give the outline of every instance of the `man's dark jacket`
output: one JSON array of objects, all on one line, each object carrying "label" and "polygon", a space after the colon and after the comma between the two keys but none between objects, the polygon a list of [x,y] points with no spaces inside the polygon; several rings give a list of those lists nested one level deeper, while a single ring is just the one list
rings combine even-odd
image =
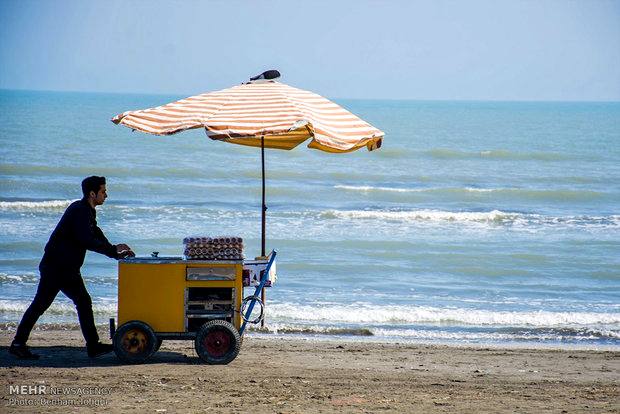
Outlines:
[{"label": "man's dark jacket", "polygon": [[113,258],[118,258],[116,246],[111,244],[104,235],[101,229],[97,226],[95,210],[85,198],[74,202],[67,208],[45,247],[45,251],[39,268],[48,270],[71,274],[79,274],[87,249]]}]

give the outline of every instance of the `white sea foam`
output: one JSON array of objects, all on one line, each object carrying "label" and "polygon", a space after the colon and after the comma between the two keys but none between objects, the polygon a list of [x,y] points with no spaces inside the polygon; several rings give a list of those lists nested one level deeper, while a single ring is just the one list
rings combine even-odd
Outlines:
[{"label": "white sea foam", "polygon": [[525,216],[518,213],[510,213],[497,210],[493,210],[488,212],[456,212],[433,210],[390,211],[388,210],[329,210],[322,212],[323,217],[328,218],[353,219],[364,219],[402,221],[445,221],[499,223],[506,221],[514,221]]},{"label": "white sea foam", "polygon": [[447,324],[461,326],[543,327],[556,328],[576,326],[620,325],[620,313],[572,312],[526,311],[499,311],[453,308],[442,308],[422,306],[375,306],[365,303],[346,305],[336,305],[314,306],[285,303],[283,304],[270,304],[269,309],[270,317],[278,320],[317,321],[363,324]]},{"label": "white sea foam", "polygon": [[414,192],[420,192],[427,191],[423,189],[399,188],[389,187],[360,186],[337,185],[333,188],[354,191],[368,192],[375,191],[397,192],[401,193]]},{"label": "white sea foam", "polygon": [[0,272],[0,284],[5,283],[33,283],[38,282],[39,276],[33,272],[24,272],[20,274],[11,274],[4,272]]},{"label": "white sea foam", "polygon": [[523,200],[544,201],[553,201],[566,202],[567,200],[592,201],[610,195],[606,193],[598,191],[574,189],[561,189],[504,187],[492,188],[466,187],[441,187],[419,188],[410,188],[375,186],[365,186],[337,185],[333,188],[354,192],[360,192],[364,194],[375,193],[417,193],[422,195],[431,196],[449,197],[459,200],[475,197],[477,199],[483,196],[490,196],[494,198]]},{"label": "white sea foam", "polygon": [[[421,306],[384,306],[376,307],[366,302],[348,305],[302,305],[291,303],[270,303],[268,309],[268,331],[278,334],[325,335],[342,335],[358,337],[376,337],[391,340],[434,341],[469,341],[473,342],[496,341],[575,341],[608,339],[615,341],[620,339],[620,313],[525,311],[497,311],[454,308],[441,308]],[[75,323],[76,311],[72,302],[57,299],[47,311],[44,320]],[[0,300],[0,320],[10,323],[18,321],[31,302],[22,300],[18,301]],[[96,318],[105,319],[116,314],[117,306],[115,298],[93,297],[93,308]]]},{"label": "white sea foam", "polygon": [[530,340],[543,341],[556,340],[564,338],[573,338],[577,337],[583,340],[596,340],[601,338],[620,339],[620,332],[607,329],[591,329],[586,327],[575,329],[523,329],[510,332],[497,332],[493,331],[489,332],[470,331],[456,330],[458,331],[415,329],[389,329],[377,328],[372,330],[374,335],[381,336],[426,339],[483,340],[507,341],[512,340]]},{"label": "white sea foam", "polygon": [[[392,325],[396,326],[406,324],[446,324],[452,326],[476,326],[553,328],[609,326],[620,326],[620,313],[571,312],[531,311],[499,311],[453,308],[443,308],[423,306],[376,306],[366,303],[360,303],[348,305],[303,305],[292,303],[270,303],[269,308],[269,319],[282,324],[288,322],[357,324]],[[96,314],[116,314],[116,300],[108,298],[93,298],[93,309]],[[0,301],[0,313],[24,313],[31,301],[11,301],[4,299]],[[72,302],[56,300],[47,312],[53,314],[76,314]]]},{"label": "white sea foam", "polygon": [[485,188],[479,188],[465,187],[464,190],[470,192],[490,192],[501,191],[505,191],[505,189],[501,188],[496,188],[498,189],[492,188],[487,189]]},{"label": "white sea foam", "polygon": [[620,339],[620,332],[603,329],[591,329],[587,328],[569,329],[521,329],[508,332],[496,331],[467,330],[461,329],[453,330],[447,329],[401,328],[403,329],[373,327],[362,329],[339,329],[332,326],[314,325],[301,325],[293,323],[284,323],[272,322],[267,325],[267,331],[276,334],[286,334],[290,333],[312,335],[344,335],[348,336],[390,338],[399,340],[422,341],[466,341],[470,342],[543,341],[555,341],[565,339],[581,341],[586,340],[598,340],[602,338],[615,339]]},{"label": "white sea foam", "polygon": [[[21,315],[27,309],[30,304],[30,301],[18,300],[20,301],[11,301],[3,299],[0,302],[0,315],[5,314],[12,314]],[[75,307],[72,302],[68,301],[56,300],[45,313],[53,315],[74,315],[77,313]],[[101,300],[93,300],[93,311],[95,315],[108,315],[112,316],[116,314],[117,307],[115,301],[105,300],[99,299]]]},{"label": "white sea foam", "polygon": [[77,200],[49,200],[45,201],[0,201],[0,211],[4,210],[11,211],[34,211],[57,210],[64,209]]},{"label": "white sea foam", "polygon": [[523,152],[499,149],[475,151],[465,151],[446,148],[436,148],[424,152],[429,156],[440,159],[488,159],[530,161],[560,161],[569,160],[571,156],[566,154],[551,152]]},{"label": "white sea foam", "polygon": [[620,215],[600,216],[549,216],[538,214],[517,213],[494,210],[483,212],[469,212],[465,211],[457,212],[425,209],[415,210],[398,211],[388,210],[326,210],[319,213],[320,217],[326,219],[395,221],[408,222],[448,223],[452,222],[459,223],[477,223],[499,225],[537,226],[594,227],[620,227]]},{"label": "white sea foam", "polygon": [[510,189],[498,188],[475,188],[471,187],[457,188],[401,188],[395,187],[373,186],[361,186],[339,185],[335,185],[334,188],[352,191],[367,192],[386,192],[409,193],[439,192],[458,192],[462,191],[467,192],[486,192],[505,191]]}]

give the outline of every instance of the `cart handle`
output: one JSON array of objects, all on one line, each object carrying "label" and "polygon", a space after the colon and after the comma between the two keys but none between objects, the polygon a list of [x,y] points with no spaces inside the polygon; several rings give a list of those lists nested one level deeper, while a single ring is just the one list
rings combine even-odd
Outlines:
[{"label": "cart handle", "polygon": [[243,335],[249,318],[258,299],[258,295],[264,287],[268,279],[269,272],[277,254],[276,250],[272,250],[268,257],[269,257],[269,261],[261,278],[260,284],[256,288],[254,295],[253,295],[246,312],[243,318],[244,322],[239,330],[239,334]]},{"label": "cart handle", "polygon": [[[243,319],[245,321],[252,324],[256,324],[264,319],[264,305],[261,299],[254,295],[250,295],[243,299],[241,309],[241,316]],[[260,309],[260,313],[258,317],[252,320],[248,320],[247,317],[250,315],[243,315],[248,305],[251,301],[255,301],[259,305]]]}]

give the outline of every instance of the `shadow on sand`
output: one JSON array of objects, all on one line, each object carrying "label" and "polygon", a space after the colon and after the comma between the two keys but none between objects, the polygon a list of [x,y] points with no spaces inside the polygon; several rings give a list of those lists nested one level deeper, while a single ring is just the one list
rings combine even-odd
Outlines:
[{"label": "shadow on sand", "polygon": [[[41,359],[35,360],[20,360],[9,354],[7,345],[0,348],[0,368],[17,367],[48,367],[65,368],[88,367],[104,367],[124,365],[132,365],[123,363],[113,352],[93,359],[89,358],[84,347],[64,346],[36,347],[30,347],[32,352],[39,355]],[[146,361],[142,364],[202,364],[201,360],[196,356],[190,357],[182,353],[169,351],[162,349],[154,354]]]}]

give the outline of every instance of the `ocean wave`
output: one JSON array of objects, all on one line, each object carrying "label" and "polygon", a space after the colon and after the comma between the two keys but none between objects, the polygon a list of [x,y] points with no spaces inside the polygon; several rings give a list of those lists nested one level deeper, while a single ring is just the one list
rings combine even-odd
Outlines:
[{"label": "ocean wave", "polygon": [[[367,220],[431,225],[454,224],[452,223],[491,226],[515,226],[524,228],[545,226],[562,227],[616,228],[620,226],[620,215],[594,216],[586,215],[564,216],[554,216],[532,213],[512,212],[495,209],[488,211],[452,211],[429,209],[403,210],[397,209],[329,210],[279,210],[273,209],[270,213],[272,227],[282,224],[290,225],[291,220],[337,220],[345,222],[351,222]],[[156,222],[160,228],[165,225],[176,228],[193,227],[195,222],[221,222],[225,220],[237,224],[255,220],[259,214],[257,209],[244,210],[221,208],[210,205],[155,205],[151,206],[118,204],[110,204],[101,214],[119,214],[122,218],[112,225],[117,226],[129,226],[133,224],[144,224],[145,217],[150,216],[149,223]],[[38,212],[61,211],[74,200],[51,200],[38,202],[28,201],[0,201],[0,211]],[[3,223],[7,234],[24,234],[41,229],[32,222],[32,228],[23,229],[24,223],[7,221]],[[466,189],[472,192],[484,192],[484,189]],[[388,191],[415,191],[406,189],[389,189]],[[149,225],[143,227],[146,233],[149,229]],[[373,187],[369,191],[378,190]]]},{"label": "ocean wave", "polygon": [[615,341],[620,339],[620,332],[606,329],[576,328],[544,328],[491,330],[437,329],[426,329],[421,327],[409,328],[387,328],[381,327],[359,328],[336,328],[328,326],[314,325],[304,325],[280,323],[270,323],[263,328],[250,327],[249,332],[276,334],[295,334],[313,336],[317,335],[335,336],[370,337],[378,339],[383,339],[403,341],[433,341],[498,342],[531,341],[541,342],[554,341],[589,341],[610,340]]},{"label": "ocean wave", "polygon": [[360,192],[365,194],[372,193],[415,193],[423,195],[430,195],[448,197],[453,197],[458,200],[477,199],[481,197],[507,197],[520,200],[559,201],[590,201],[597,200],[607,195],[599,191],[585,190],[543,189],[515,188],[487,188],[465,187],[444,187],[422,188],[408,188],[377,186],[363,186],[337,185],[333,188],[354,192]]},{"label": "ocean wave", "polygon": [[321,218],[328,219],[347,219],[351,220],[360,219],[386,220],[397,221],[446,221],[500,223],[507,221],[513,221],[524,215],[517,213],[509,213],[496,210],[488,212],[456,212],[433,210],[394,211],[384,210],[327,210],[320,214]]},{"label": "ocean wave", "polygon": [[[101,215],[119,213],[126,219],[130,219],[133,217],[142,217],[157,214],[161,218],[166,215],[173,219],[183,215],[191,216],[198,215],[204,216],[210,218],[222,216],[226,217],[231,215],[240,216],[250,214],[254,214],[254,211],[247,212],[237,209],[220,209],[206,203],[202,204],[196,203],[179,204],[179,203],[143,205],[139,204],[121,203],[117,204],[113,202],[108,204],[101,210]],[[43,200],[39,201],[0,201],[0,211],[20,213],[52,213],[62,212],[72,203],[78,200]]]},{"label": "ocean wave", "polygon": [[270,317],[283,321],[291,320],[312,322],[321,321],[332,323],[336,322],[362,324],[446,324],[460,326],[487,326],[555,328],[581,326],[589,327],[603,325],[614,325],[620,327],[620,313],[568,312],[535,311],[531,312],[519,311],[498,311],[456,308],[442,308],[423,306],[374,306],[370,304],[334,305],[316,306],[292,304],[288,303],[280,304],[275,303],[269,305]]},{"label": "ocean wave", "polygon": [[512,330],[507,332],[501,331],[486,332],[474,331],[460,331],[416,329],[385,329],[379,328],[371,330],[374,336],[391,337],[407,339],[428,340],[452,340],[477,342],[482,341],[542,341],[575,340],[616,340],[620,339],[620,332],[603,329],[578,328],[542,329],[530,329]]},{"label": "ocean wave", "polygon": [[[26,271],[25,272],[13,273],[0,272],[0,286],[4,284],[6,285],[15,284],[38,284],[40,277],[38,272]],[[87,275],[82,276],[86,283],[96,286],[117,286],[117,276],[115,274],[109,276]],[[37,269],[40,259],[36,259],[33,265],[28,267],[32,269]]]},{"label": "ocean wave", "polygon": [[[526,343],[531,346],[559,343],[571,343],[575,344],[594,343],[596,347],[605,346],[607,342],[613,347],[620,339],[618,331],[585,328],[567,329],[524,329],[503,331],[428,329],[418,327],[406,329],[380,328],[339,328],[316,325],[302,325],[273,323],[269,322],[265,327],[248,326],[247,331],[249,335],[276,335],[280,336],[295,335],[315,339],[321,337],[327,338],[331,337],[385,342],[414,343],[480,343],[489,344],[493,343],[510,344]],[[53,322],[48,321],[35,324],[34,331],[77,331],[81,328],[77,322]],[[14,332],[19,324],[16,320],[8,322],[0,322],[0,332]],[[107,329],[108,325],[105,321],[96,320],[99,329]]]},{"label": "ocean wave", "polygon": [[416,193],[457,193],[480,192],[495,192],[508,190],[510,189],[490,189],[466,187],[460,188],[445,187],[433,188],[403,188],[395,187],[373,186],[362,186],[340,185],[335,185],[334,188],[360,192],[386,192],[409,193],[407,192]]},{"label": "ocean wave", "polygon": [[313,335],[317,334],[324,335],[349,336],[358,336],[365,337],[374,335],[373,330],[366,328],[341,328],[321,326],[309,326],[289,324],[270,324],[260,328],[250,326],[248,330],[258,332],[265,332],[279,334],[292,334]]},{"label": "ocean wave", "polygon": [[3,272],[0,272],[0,284],[13,284],[11,283],[20,284],[24,283],[29,284],[38,283],[39,279],[39,275],[33,272],[26,272],[19,274],[11,274]]},{"label": "ocean wave", "polygon": [[387,187],[363,186],[338,185],[337,185],[334,186],[335,189],[341,189],[353,191],[366,192],[396,192],[400,193],[415,192],[424,192],[428,190],[424,189],[401,188]]},{"label": "ocean wave", "polygon": [[0,201],[0,211],[32,212],[37,212],[55,210],[64,210],[73,202],[78,200],[74,200],[53,200],[31,201]]},{"label": "ocean wave", "polygon": [[545,225],[558,226],[592,226],[615,227],[620,226],[620,215],[600,216],[568,216],[562,217],[501,211],[495,210],[484,212],[458,212],[435,210],[422,210],[395,211],[389,210],[326,210],[319,213],[319,217],[323,219],[399,221],[404,222],[438,222],[477,223],[501,225],[512,225],[535,226]]},{"label": "ocean wave", "polygon": [[[133,180],[138,179],[148,179],[158,180],[163,176],[170,178],[191,180],[200,179],[204,179],[204,169],[199,166],[189,167],[166,165],[154,167],[152,166],[141,166],[133,164],[125,167],[116,165],[112,167],[100,166],[97,167],[97,172],[103,176],[126,177],[131,177]],[[0,163],[0,173],[21,177],[30,176],[42,176],[46,177],[63,175],[68,176],[83,177],[92,174],[93,170],[91,165],[78,166],[72,165],[59,165],[15,164],[4,164]],[[230,179],[230,170],[226,168],[218,169],[214,168],[209,173],[209,177],[213,179]],[[121,183],[116,183],[114,187],[118,188]]]},{"label": "ocean wave", "polygon": [[551,152],[520,152],[505,150],[492,150],[470,151],[459,150],[443,148],[434,148],[423,153],[433,158],[442,159],[486,159],[497,160],[550,161],[560,161],[569,160],[572,158],[566,154]]},{"label": "ocean wave", "polygon": [[[269,303],[269,319],[274,323],[293,323],[298,326],[316,323],[335,329],[333,324],[347,325],[352,324],[369,324],[368,328],[387,325],[393,325],[396,329],[398,325],[421,324],[437,324],[449,326],[468,326],[506,328],[524,327],[564,329],[584,328],[591,329],[605,327],[620,329],[620,313],[574,312],[530,311],[501,311],[455,308],[443,308],[424,306],[403,306],[387,305],[377,306],[367,303],[359,303],[344,305],[330,304],[302,305],[294,303]],[[0,304],[0,314],[22,314],[30,304],[29,300],[13,300],[1,299]],[[116,300],[112,298],[94,298],[93,305],[94,313],[100,315],[115,315],[117,307]],[[74,305],[69,301],[55,301],[47,312],[56,315],[72,315],[76,313]],[[343,329],[348,327],[339,326]]]},{"label": "ocean wave", "polygon": [[[620,313],[525,311],[499,311],[456,308],[442,308],[422,306],[376,306],[366,303],[359,303],[348,305],[302,305],[290,303],[270,303],[268,313],[268,322],[265,328],[250,327],[251,332],[288,335],[293,334],[305,336],[340,336],[383,339],[389,341],[433,341],[500,342],[530,341],[537,342],[610,341],[616,344],[620,339]],[[76,329],[76,312],[73,304],[67,301],[55,301],[47,311],[38,329]],[[14,330],[19,319],[31,302],[0,300],[0,330]],[[95,298],[93,308],[96,319],[101,322],[116,315],[117,306],[114,299]]]},{"label": "ocean wave", "polygon": [[[0,302],[0,315],[5,314],[12,314],[19,315],[23,314],[30,304],[30,300],[26,301],[22,300],[18,301],[10,301],[3,298]],[[46,314],[55,315],[76,315],[77,313],[75,307],[72,302],[62,301],[57,300],[46,310]],[[117,305],[115,301],[108,300],[102,301],[97,301],[93,300],[93,313],[96,315],[116,315],[117,309]]]}]

